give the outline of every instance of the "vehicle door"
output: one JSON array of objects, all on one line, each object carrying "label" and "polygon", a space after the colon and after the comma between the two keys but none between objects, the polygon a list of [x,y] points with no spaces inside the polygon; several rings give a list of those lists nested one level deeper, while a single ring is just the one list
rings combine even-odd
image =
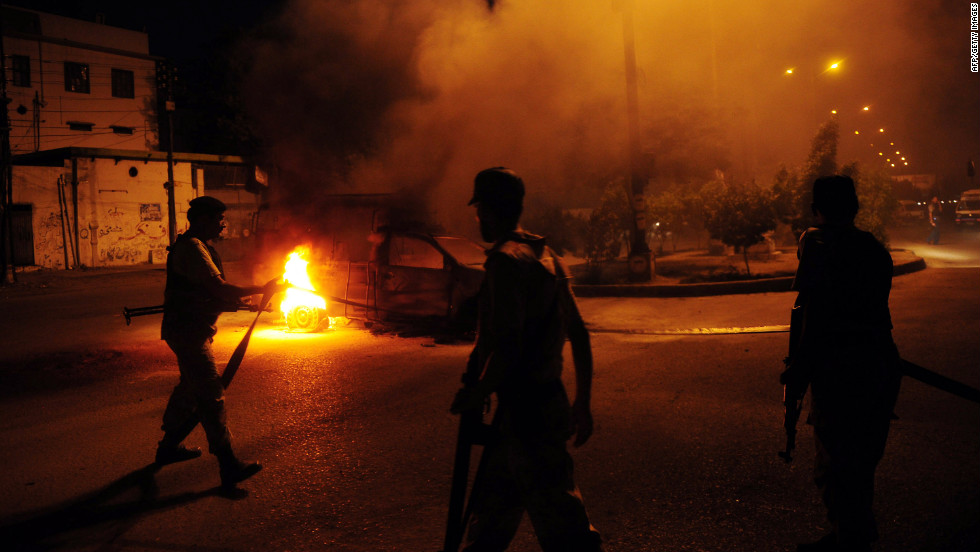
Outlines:
[{"label": "vehicle door", "polygon": [[384,319],[446,317],[450,311],[452,286],[452,275],[444,255],[435,245],[420,236],[393,234],[388,238],[387,247],[382,248],[382,258],[377,260],[377,305],[381,309],[380,316]]}]

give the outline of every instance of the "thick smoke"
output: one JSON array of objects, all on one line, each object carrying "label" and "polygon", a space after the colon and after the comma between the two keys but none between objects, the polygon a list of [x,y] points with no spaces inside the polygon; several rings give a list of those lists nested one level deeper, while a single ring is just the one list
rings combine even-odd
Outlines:
[{"label": "thick smoke", "polygon": [[[473,174],[486,166],[509,165],[526,177],[530,201],[550,201],[569,206],[587,206],[601,184],[626,173],[627,129],[622,13],[615,2],[524,0],[497,1],[493,10],[479,0],[295,0],[252,41],[253,68],[246,89],[250,109],[281,172],[286,196],[309,205],[318,192],[371,192],[404,190],[427,199],[439,221],[454,229],[472,226],[472,214],[464,208]],[[748,3],[703,0],[688,2],[635,2],[635,29],[643,148],[654,160],[654,184],[684,183],[685,175],[724,172],[729,179],[768,182],[780,164],[800,165],[816,128],[836,109],[842,130],[841,160],[880,163],[875,153],[885,136],[909,155],[911,173],[958,174],[970,154],[979,160],[977,76],[969,72],[969,3],[919,0],[839,2],[762,0]],[[838,71],[824,71],[833,60],[842,62]]]}]

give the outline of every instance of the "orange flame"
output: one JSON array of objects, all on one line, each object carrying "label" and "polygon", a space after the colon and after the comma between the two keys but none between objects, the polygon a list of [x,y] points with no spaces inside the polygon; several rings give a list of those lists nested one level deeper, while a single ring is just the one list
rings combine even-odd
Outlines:
[{"label": "orange flame", "polygon": [[280,311],[285,314],[298,307],[303,307],[321,309],[326,309],[326,303],[325,299],[307,290],[315,290],[307,271],[308,259],[311,250],[307,247],[299,246],[290,253],[287,259],[283,276],[284,281],[295,286],[287,289],[280,305]]}]

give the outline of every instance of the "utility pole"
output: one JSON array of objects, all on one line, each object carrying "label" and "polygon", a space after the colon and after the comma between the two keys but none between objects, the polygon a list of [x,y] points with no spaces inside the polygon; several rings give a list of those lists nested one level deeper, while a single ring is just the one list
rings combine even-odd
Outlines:
[{"label": "utility pole", "polygon": [[0,276],[0,285],[14,282],[14,270],[12,226],[12,176],[10,138],[11,127],[8,112],[7,80],[6,63],[2,32],[0,32],[0,105],[0,150],[0,239],[0,268],[2,272]]},{"label": "utility pole", "polygon": [[173,245],[176,238],[176,221],[175,188],[173,165],[173,143],[174,139],[173,122],[173,115],[175,110],[174,87],[176,80],[176,68],[168,61],[160,61],[157,65],[158,105],[162,105],[167,117],[167,157],[168,179],[164,186],[167,190],[168,200],[168,232],[169,244]]},{"label": "utility pole", "polygon": [[639,128],[638,94],[633,17],[634,0],[622,1],[627,103],[629,154],[629,183],[627,190],[633,216],[631,238],[628,262],[629,266],[629,280],[635,282],[651,281],[652,276],[650,250],[645,238],[647,223],[646,219],[644,194],[646,183],[646,174],[642,167]]}]

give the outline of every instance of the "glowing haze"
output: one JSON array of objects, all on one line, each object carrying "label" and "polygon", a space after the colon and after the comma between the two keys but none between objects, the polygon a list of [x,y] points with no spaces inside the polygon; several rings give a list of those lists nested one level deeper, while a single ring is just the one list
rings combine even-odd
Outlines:
[{"label": "glowing haze", "polygon": [[[472,226],[472,213],[465,209],[473,175],[483,167],[509,165],[526,177],[529,201],[547,200],[569,206],[587,206],[599,184],[626,172],[627,135],[622,12],[614,1],[503,0],[492,10],[478,0],[295,0],[251,40],[252,68],[244,90],[251,113],[283,174],[283,186],[293,204],[311,204],[316,191],[373,192],[404,190],[428,198],[439,220],[452,229]],[[780,164],[801,165],[817,127],[837,108],[842,134],[840,161],[878,162],[876,153],[887,137],[911,162],[910,173],[934,173],[949,187],[966,188],[965,168],[968,155],[980,161],[980,79],[969,70],[969,2],[912,0],[838,2],[762,0],[752,2],[637,0],[634,14],[641,126],[644,146],[660,168],[686,163],[703,172],[723,171],[729,179],[768,182]],[[675,178],[669,170],[653,170],[654,183]]]}]

